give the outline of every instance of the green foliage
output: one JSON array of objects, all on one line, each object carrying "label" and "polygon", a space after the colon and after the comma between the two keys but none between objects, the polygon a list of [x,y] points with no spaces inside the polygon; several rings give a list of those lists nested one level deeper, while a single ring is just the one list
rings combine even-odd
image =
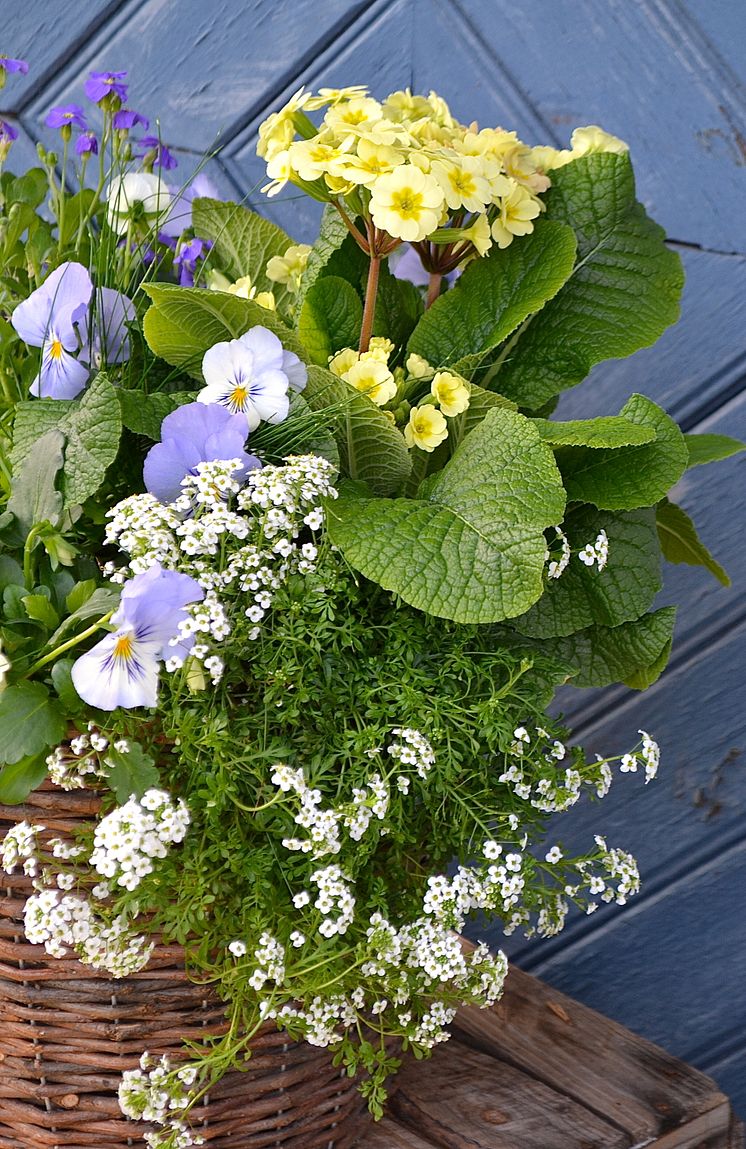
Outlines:
[{"label": "green foliage", "polygon": [[26,756],[18,761],[6,765],[0,768],[0,804],[15,805],[22,803],[27,797],[47,776],[46,749],[40,753]]},{"label": "green foliage", "polygon": [[656,508],[656,518],[658,533],[663,554],[666,560],[674,564],[684,564],[705,567],[723,586],[731,586],[731,581],[725,570],[713,557],[699,538],[693,522],[683,509],[667,499],[663,499]]},{"label": "green foliage", "polygon": [[343,279],[330,276],[319,279],[307,292],[299,314],[298,331],[311,361],[319,366],[326,367],[332,355],[345,347],[356,347],[359,340],[363,308],[360,297],[353,287]]},{"label": "green foliage", "polygon": [[688,453],[684,438],[676,423],[657,405],[642,395],[632,395],[620,413],[628,421],[653,430],[655,437],[654,441],[638,446],[621,447],[614,449],[594,449],[587,447],[562,447],[557,450],[556,456],[569,499],[591,503],[600,508],[614,510],[627,510],[656,504],[680,478],[687,466]]},{"label": "green foliage", "polygon": [[180,406],[195,401],[196,391],[160,392],[146,395],[138,390],[119,390],[118,395],[123,425],[129,430],[137,434],[145,436],[154,441],[159,441],[161,424],[164,418]]},{"label": "green foliage", "polygon": [[128,742],[127,752],[110,745],[103,762],[108,769],[106,781],[114,793],[119,804],[125,804],[132,795],[139,799],[148,789],[159,787],[160,773],[153,758],[146,753],[138,742]]},{"label": "green foliage", "polygon": [[58,475],[62,468],[64,460],[63,449],[65,438],[61,430],[51,429],[44,432],[36,441],[36,449],[20,463],[16,463],[11,497],[8,502],[8,510],[15,518],[18,529],[25,538],[36,524],[47,523],[54,527],[60,523],[63,506],[63,498],[56,485]]},{"label": "green foliage", "polygon": [[479,368],[486,352],[501,343],[528,317],[536,313],[557,293],[572,271],[576,249],[575,239],[571,228],[562,223],[540,221],[532,234],[502,250],[494,247],[487,256],[476,260],[467,268],[457,285],[434,303],[421,319],[411,337],[407,351],[417,353],[439,368],[452,367],[461,372],[474,373],[476,382],[483,383]]},{"label": "green foliage", "polygon": [[542,594],[545,551],[544,529],[562,519],[565,497],[552,456],[528,418],[504,409],[495,409],[468,435],[445,468],[428,481],[426,497],[393,500],[369,499],[349,487],[329,509],[331,537],[354,567],[386,589],[395,591],[404,601],[431,614],[467,623],[496,621],[521,614]]},{"label": "green foliage", "polygon": [[237,338],[255,325],[264,326],[276,334],[286,348],[293,351],[305,360],[307,356],[301,343],[291,330],[272,312],[249,300],[225,293],[179,287],[165,283],[157,284],[151,283],[142,287],[153,303],[144,317],[143,329],[146,340],[153,353],[196,378],[201,377],[201,364],[205,352],[216,343]]},{"label": "green foliage", "polygon": [[272,291],[281,310],[286,306],[290,297],[285,287],[270,280],[266,275],[266,265],[271,258],[282,255],[294,242],[281,228],[242,205],[208,198],[196,198],[192,206],[192,223],[196,234],[213,242],[212,257],[218,268],[234,281],[247,275],[259,292]]},{"label": "green foliage", "polygon": [[36,755],[55,745],[62,738],[65,728],[64,718],[57,704],[52,700],[46,687],[40,682],[21,681],[10,686],[0,694],[0,763],[17,763],[22,759]]},{"label": "green foliage", "polygon": [[746,449],[746,444],[737,439],[723,435],[707,433],[689,433],[684,435],[689,455],[688,465],[691,467],[723,460]]},{"label": "green foliage", "polygon": [[537,418],[533,420],[543,440],[553,446],[577,446],[594,449],[641,445],[656,440],[656,431],[652,425],[633,421],[622,416],[608,416],[591,419],[563,422]]},{"label": "green foliage", "polygon": [[329,275],[344,278],[355,287],[359,286],[367,271],[367,258],[356,243],[339,213],[330,203],[325,207],[322,217],[319,234],[309,255],[307,264],[302,276],[298,298],[301,305],[309,289],[322,277]]},{"label": "green foliage", "polygon": [[634,179],[629,156],[606,153],[584,156],[552,173],[552,187],[546,196],[546,219],[571,226],[578,239],[578,257],[573,273],[555,297],[518,332],[495,378],[495,387],[524,407],[536,409],[555,394],[582,381],[594,364],[604,359],[624,357],[652,343],[678,318],[683,275],[679,256],[665,247],[663,229],[651,221],[635,198]]},{"label": "green foliage", "polygon": [[[628,512],[602,512],[591,506],[583,505],[571,510],[562,526],[574,555],[567,568],[558,579],[548,579],[544,593],[531,609],[514,623],[521,632],[538,638],[566,636],[593,625],[612,627],[638,619],[650,606],[661,586],[660,553],[657,543],[655,512],[653,508],[643,508]],[[577,558],[577,553],[604,528],[610,541],[608,562],[602,571],[585,565]]]}]

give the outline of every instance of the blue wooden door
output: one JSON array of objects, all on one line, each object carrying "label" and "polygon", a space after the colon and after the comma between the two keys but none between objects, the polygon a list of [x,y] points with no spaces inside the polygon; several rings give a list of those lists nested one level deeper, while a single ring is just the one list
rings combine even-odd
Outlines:
[{"label": "blue wooden door", "polygon": [[[403,86],[442,93],[459,119],[514,128],[529,142],[564,146],[574,125],[597,123],[630,142],[642,198],[684,260],[688,277],[681,322],[654,347],[627,360],[602,365],[562,403],[562,413],[570,418],[616,412],[629,393],[638,389],[659,402],[689,430],[717,431],[746,438],[746,3],[738,0],[307,0],[90,0],[83,5],[5,0],[3,52],[30,60],[31,73],[2,92],[3,114],[22,128],[13,166],[32,161],[48,106],[79,97],[89,68],[130,70],[132,105],[159,121],[164,141],[176,146],[185,175],[206,151],[220,151],[209,167],[226,194],[258,204],[263,171],[254,154],[257,125],[300,85],[368,83],[377,96]],[[683,479],[676,497],[698,522],[703,538],[730,570],[734,588],[725,591],[700,569],[669,568],[663,600],[681,602],[675,655],[665,676],[643,696],[624,691],[572,692],[561,702],[589,749],[615,753],[632,742],[641,726],[663,744],[663,767],[653,787],[618,782],[603,806],[565,814],[558,833],[567,841],[585,841],[599,829],[639,857],[644,891],[628,908],[573,921],[561,936],[541,944],[512,941],[511,952],[527,968],[710,1072],[746,1114],[746,465],[734,458],[716,469],[696,468]],[[313,206],[289,193],[268,210],[299,240],[313,237]]]}]

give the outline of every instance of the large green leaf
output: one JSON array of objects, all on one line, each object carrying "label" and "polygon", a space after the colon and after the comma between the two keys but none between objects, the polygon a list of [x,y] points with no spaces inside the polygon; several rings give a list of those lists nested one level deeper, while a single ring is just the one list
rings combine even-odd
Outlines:
[{"label": "large green leaf", "polygon": [[0,768],[0,803],[10,805],[16,805],[25,801],[31,791],[43,781],[47,775],[46,748],[42,752],[24,757],[18,761]]},{"label": "large green leaf", "polygon": [[63,507],[63,496],[57,489],[58,476],[64,462],[65,435],[57,428],[46,430],[42,427],[41,437],[37,439],[35,451],[12,465],[14,472],[11,495],[7,509],[15,517],[21,543],[34,524],[47,521],[54,526],[59,525]]},{"label": "large green leaf", "polygon": [[298,332],[311,361],[319,366],[326,367],[331,356],[344,347],[357,347],[360,337],[363,309],[360,297],[354,288],[344,279],[332,275],[319,279],[307,292],[298,318]]},{"label": "large green leaf", "polygon": [[290,295],[285,287],[270,280],[266,274],[267,263],[272,257],[281,256],[295,242],[277,225],[239,204],[207,198],[197,198],[192,204],[192,220],[195,233],[213,242],[212,260],[218,268],[233,280],[248,276],[258,291],[272,291],[280,309]]},{"label": "large green leaf", "polygon": [[707,433],[689,433],[684,436],[689,454],[689,467],[723,460],[746,449],[746,444],[737,439],[723,435]]},{"label": "large green leaf", "polygon": [[650,425],[634,422],[622,416],[607,416],[589,419],[563,422],[536,418],[534,422],[544,441],[554,446],[583,446],[595,449],[639,445],[650,442],[656,438],[655,429]]},{"label": "large green leaf", "polygon": [[683,435],[677,425],[660,407],[642,395],[632,395],[620,413],[626,420],[653,430],[655,439],[647,444],[609,449],[592,449],[588,447],[560,447],[556,454],[569,499],[589,503],[604,509],[630,510],[642,506],[653,506],[665,496],[687,467],[688,453]]},{"label": "large green leaf", "polygon": [[[639,618],[650,606],[661,585],[660,558],[654,508],[642,508],[630,512],[612,513],[584,505],[568,514],[563,526],[573,553],[567,568],[558,579],[549,579],[544,593],[531,609],[515,623],[519,630],[534,637],[566,636],[592,625],[614,626]],[[601,529],[606,531],[609,542],[608,562],[602,571],[584,565],[577,556],[582,547],[593,542]]]},{"label": "large green leaf", "polygon": [[307,356],[302,345],[293,332],[272,312],[249,300],[225,293],[160,283],[142,285],[153,302],[142,321],[145,337],[153,353],[176,367],[182,368],[197,378],[201,378],[201,366],[204,353],[216,343],[237,338],[254,326],[262,326],[277,334],[285,348],[294,352],[305,360]]},{"label": "large green leaf", "polygon": [[327,370],[311,365],[308,370],[308,384],[302,395],[312,410],[332,412],[335,440],[339,450],[343,473],[354,479],[365,482],[374,494],[387,495],[399,489],[408,477],[411,470],[411,455],[400,432],[380,409],[367,397]]},{"label": "large green leaf", "polygon": [[543,530],[563,518],[565,497],[550,448],[544,445],[530,420],[512,411],[495,409],[467,436],[446,468],[426,481],[427,498],[386,500],[362,498],[357,492],[346,491],[328,508],[331,539],[342,549],[349,562],[365,576],[400,595],[408,603],[431,614],[469,623],[498,621],[521,614],[542,594],[546,545]]},{"label": "large green leaf", "polygon": [[79,400],[65,401],[42,399],[19,404],[16,410],[12,459],[14,469],[20,467],[29,456],[39,450],[38,442],[41,435],[54,426],[64,433],[66,439],[61,487],[66,507],[79,504],[95,494],[103,481],[106,471],[116,457],[121,436],[122,424],[118,392],[105,374],[99,373]]},{"label": "large green leaf", "polygon": [[504,250],[493,248],[487,256],[476,260],[468,267],[455,287],[439,298],[425,313],[412,334],[407,350],[423,357],[436,367],[451,367],[466,356],[478,356],[468,364],[472,370],[478,366],[480,358],[485,352],[503,342],[527,317],[538,311],[557,293],[572,271],[576,250],[576,243],[572,230],[563,223],[540,221],[532,234],[517,241]]},{"label": "large green leaf", "polygon": [[21,681],[10,686],[0,694],[0,763],[15,763],[27,756],[35,755],[60,742],[65,732],[64,718],[56,703],[52,700],[46,687],[38,682]]},{"label": "large green leaf", "polygon": [[195,401],[196,391],[158,392],[148,395],[136,390],[120,390],[118,394],[122,415],[122,422],[127,429],[156,441],[160,440],[160,430],[163,419],[180,406]]},{"label": "large green leaf", "polygon": [[[679,256],[665,247],[663,230],[649,218],[635,198],[634,178],[628,156],[607,153],[585,156],[552,173],[552,188],[546,195],[547,219],[571,225],[578,239],[578,258],[574,271],[560,292],[536,315],[514,341],[495,379],[496,388],[525,407],[536,409],[555,394],[582,381],[595,363],[608,358],[626,357],[638,349],[650,345],[678,318],[683,275]],[[523,246],[520,238],[511,247]]]},{"label": "large green leaf", "polygon": [[657,528],[663,555],[667,561],[676,564],[684,564],[705,567],[723,586],[731,586],[731,581],[725,570],[713,557],[699,538],[693,522],[683,509],[667,499],[663,499],[656,509]]},{"label": "large green leaf", "polygon": [[566,637],[541,640],[542,654],[555,657],[563,664],[575,669],[572,685],[582,687],[599,687],[622,682],[636,689],[644,689],[656,680],[665,667],[671,647],[676,611],[675,607],[666,607],[615,627],[593,626]]},{"label": "large green leaf", "polygon": [[140,743],[128,741],[129,749],[125,752],[110,745],[104,763],[110,768],[106,779],[120,805],[125,804],[132,795],[139,799],[148,789],[159,786],[160,775],[153,758],[145,753]]}]

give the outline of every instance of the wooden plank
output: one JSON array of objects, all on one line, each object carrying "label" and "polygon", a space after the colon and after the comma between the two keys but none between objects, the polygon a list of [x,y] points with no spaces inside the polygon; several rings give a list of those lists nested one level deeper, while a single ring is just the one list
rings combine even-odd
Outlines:
[{"label": "wooden plank", "polygon": [[454,1029],[458,1038],[535,1076],[559,1094],[567,1095],[628,1135],[633,1144],[649,1141],[696,1119],[708,1133],[727,1133],[730,1109],[728,1102],[709,1078],[614,1022],[562,994],[513,966],[509,973],[503,1000],[492,1010],[482,1011],[470,1006],[459,1013]]},{"label": "wooden plank", "polygon": [[400,1084],[391,1102],[392,1115],[423,1139],[442,1149],[628,1149],[631,1143],[628,1136],[576,1102],[504,1062],[500,1062],[454,1039],[436,1051],[429,1064],[411,1063],[402,1071]]},{"label": "wooden plank", "polygon": [[356,1143],[356,1149],[433,1149],[433,1143],[429,1141],[424,1141],[417,1134],[390,1118],[386,1118],[374,1127],[372,1131],[368,1133]]}]

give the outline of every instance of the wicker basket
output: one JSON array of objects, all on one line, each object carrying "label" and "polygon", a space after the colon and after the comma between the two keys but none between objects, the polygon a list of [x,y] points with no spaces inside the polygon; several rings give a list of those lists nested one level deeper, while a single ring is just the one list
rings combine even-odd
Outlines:
[{"label": "wicker basket", "polygon": [[[181,948],[159,945],[144,972],[119,980],[82,965],[76,958],[49,958],[41,946],[27,944],[23,931],[23,905],[32,887],[29,879],[17,873],[4,879],[0,909],[0,1149],[114,1149],[142,1145],[143,1126],[125,1119],[118,1108],[117,1091],[123,1070],[136,1067],[142,1052],[179,1054],[182,1040],[220,1031],[225,1020],[222,1003],[186,978]],[[329,1052],[296,1042],[269,1025],[255,1036],[248,1071],[228,1073],[190,1120],[212,1149],[348,1149],[368,1120],[365,1106],[354,1082],[332,1065]],[[46,784],[19,807],[0,807],[0,841],[11,826],[24,819],[46,826],[48,837],[64,835],[96,814],[98,802],[88,791],[66,792]]]}]

